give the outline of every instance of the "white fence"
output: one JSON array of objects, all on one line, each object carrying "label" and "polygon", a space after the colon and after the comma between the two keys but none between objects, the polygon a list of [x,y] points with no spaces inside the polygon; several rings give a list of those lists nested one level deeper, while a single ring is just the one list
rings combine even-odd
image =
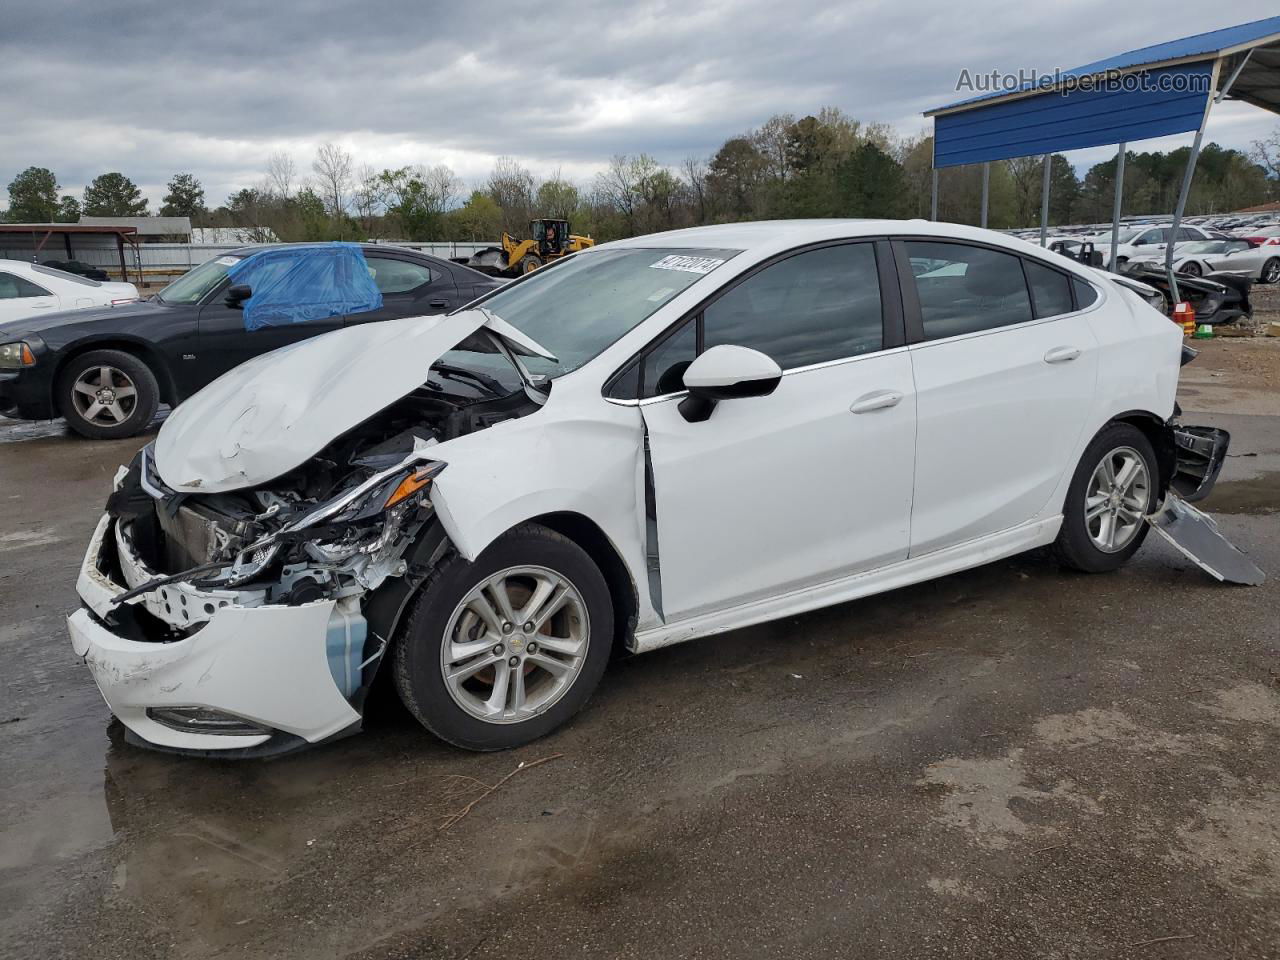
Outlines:
[{"label": "white fence", "polygon": [[[253,244],[142,243],[136,246],[125,245],[125,258],[131,273],[137,269],[149,277],[176,276],[210,259]],[[73,235],[72,258],[84,263],[103,268],[114,274],[119,272],[119,254],[113,237]],[[386,245],[411,248],[440,258],[468,257],[478,250],[498,245],[495,243],[463,243],[445,242],[423,243],[406,242]],[[23,235],[0,234],[0,259],[31,260],[35,254],[35,243]],[[68,259],[61,237],[51,237],[37,256],[40,261]]]}]

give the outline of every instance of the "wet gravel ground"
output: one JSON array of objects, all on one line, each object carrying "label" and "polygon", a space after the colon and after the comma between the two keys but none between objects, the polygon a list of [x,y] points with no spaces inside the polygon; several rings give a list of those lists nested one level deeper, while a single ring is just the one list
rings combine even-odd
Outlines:
[{"label": "wet gravel ground", "polygon": [[[1123,572],[1098,578],[1068,574],[1034,553],[905,590],[615,663],[586,712],[560,733],[510,754],[466,755],[433,741],[388,696],[376,697],[365,733],[319,750],[267,763],[207,762],[154,754],[126,745],[65,637],[62,619],[75,605],[73,578],[113,472],[144,439],[107,444],[65,437],[59,425],[0,425],[0,848],[0,957],[510,958],[514,956],[663,957],[1280,957],[1280,580],[1255,588],[1221,587],[1153,537]],[[1207,506],[1233,541],[1272,574],[1280,573],[1280,415],[1216,413],[1194,417],[1233,430],[1233,457]],[[1207,376],[1194,387],[1197,410],[1238,410],[1240,385]]]}]

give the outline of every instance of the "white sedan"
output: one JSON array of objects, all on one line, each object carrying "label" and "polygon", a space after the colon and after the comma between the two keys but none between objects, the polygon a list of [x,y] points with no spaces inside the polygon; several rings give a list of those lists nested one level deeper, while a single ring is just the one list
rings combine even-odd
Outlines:
[{"label": "white sedan", "polygon": [[208,755],[249,756],[282,752],[358,731],[366,694],[381,667],[422,724],[448,742],[478,751],[511,747],[551,732],[584,706],[617,648],[640,652],[836,604],[1050,545],[1065,567],[1092,572],[1114,571],[1137,551],[1170,487],[1203,496],[1225,456],[1225,433],[1176,426],[1174,400],[1183,348],[1180,330],[1127,285],[1020,240],[965,226],[915,221],[800,221],[709,226],[604,244],[532,273],[452,314],[349,327],[247,361],[180,405],[117,481],[78,576],[83,608],[69,618],[72,643],[135,744]]},{"label": "white sedan", "polygon": [[39,264],[13,260],[0,260],[0,323],[44,315],[52,312],[99,306],[108,306],[138,300],[138,291],[132,283],[100,282]]},{"label": "white sedan", "polygon": [[[1179,244],[1175,249],[1173,265],[1176,272],[1197,277],[1214,272],[1226,272],[1250,277],[1255,280],[1269,284],[1280,282],[1280,246],[1255,246],[1244,240],[1226,240],[1216,239]],[[1163,266],[1166,256],[1162,252],[1131,257],[1127,266],[1130,271],[1141,264]]]}]

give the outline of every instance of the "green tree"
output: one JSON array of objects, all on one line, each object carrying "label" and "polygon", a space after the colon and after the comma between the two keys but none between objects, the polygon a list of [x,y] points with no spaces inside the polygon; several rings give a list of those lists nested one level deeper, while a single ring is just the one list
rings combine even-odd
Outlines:
[{"label": "green tree", "polygon": [[869,140],[861,144],[840,163],[836,176],[838,213],[843,216],[883,218],[897,218],[903,216],[906,208],[906,179],[901,165],[873,142]]},{"label": "green tree", "polygon": [[167,191],[160,209],[160,216],[197,218],[207,215],[208,211],[205,202],[205,192],[200,182],[191,173],[178,173],[167,184]]},{"label": "green tree", "polygon": [[713,208],[731,219],[748,219],[757,208],[757,189],[764,174],[766,163],[765,158],[748,137],[735,137],[725,142],[709,162],[707,177],[707,187]]},{"label": "green tree", "polygon": [[51,222],[58,210],[58,185],[54,173],[46,168],[32,166],[18,174],[8,186],[10,201],[8,219],[12,222]]},{"label": "green tree", "polygon": [[502,231],[503,213],[501,208],[487,192],[477,190],[472,192],[466,203],[450,214],[451,227],[450,231],[454,239],[461,241],[480,242],[497,242]]},{"label": "green tree", "polygon": [[571,219],[579,204],[579,191],[573,184],[561,179],[558,175],[540,184],[536,195],[535,208],[538,216],[557,219]]},{"label": "green tree", "polygon": [[79,201],[71,195],[63,195],[61,199],[54,217],[55,222],[68,223],[78,222],[81,214],[81,206]]},{"label": "green tree", "polygon": [[84,190],[83,213],[88,216],[109,216],[120,217],[143,216],[147,214],[148,201],[142,197],[140,190],[132,181],[119,172],[109,172],[98,176]]}]

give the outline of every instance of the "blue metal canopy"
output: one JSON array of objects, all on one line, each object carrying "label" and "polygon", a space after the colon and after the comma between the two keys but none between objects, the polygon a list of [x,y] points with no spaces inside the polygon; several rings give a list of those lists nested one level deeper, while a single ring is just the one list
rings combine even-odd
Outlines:
[{"label": "blue metal canopy", "polygon": [[1012,91],[991,93],[927,111],[935,119],[934,164],[937,168],[1147,139],[1200,129],[1212,95],[1230,77],[1230,96],[1280,114],[1280,16],[1141,48],[1058,73],[1050,79],[1027,80]]}]

